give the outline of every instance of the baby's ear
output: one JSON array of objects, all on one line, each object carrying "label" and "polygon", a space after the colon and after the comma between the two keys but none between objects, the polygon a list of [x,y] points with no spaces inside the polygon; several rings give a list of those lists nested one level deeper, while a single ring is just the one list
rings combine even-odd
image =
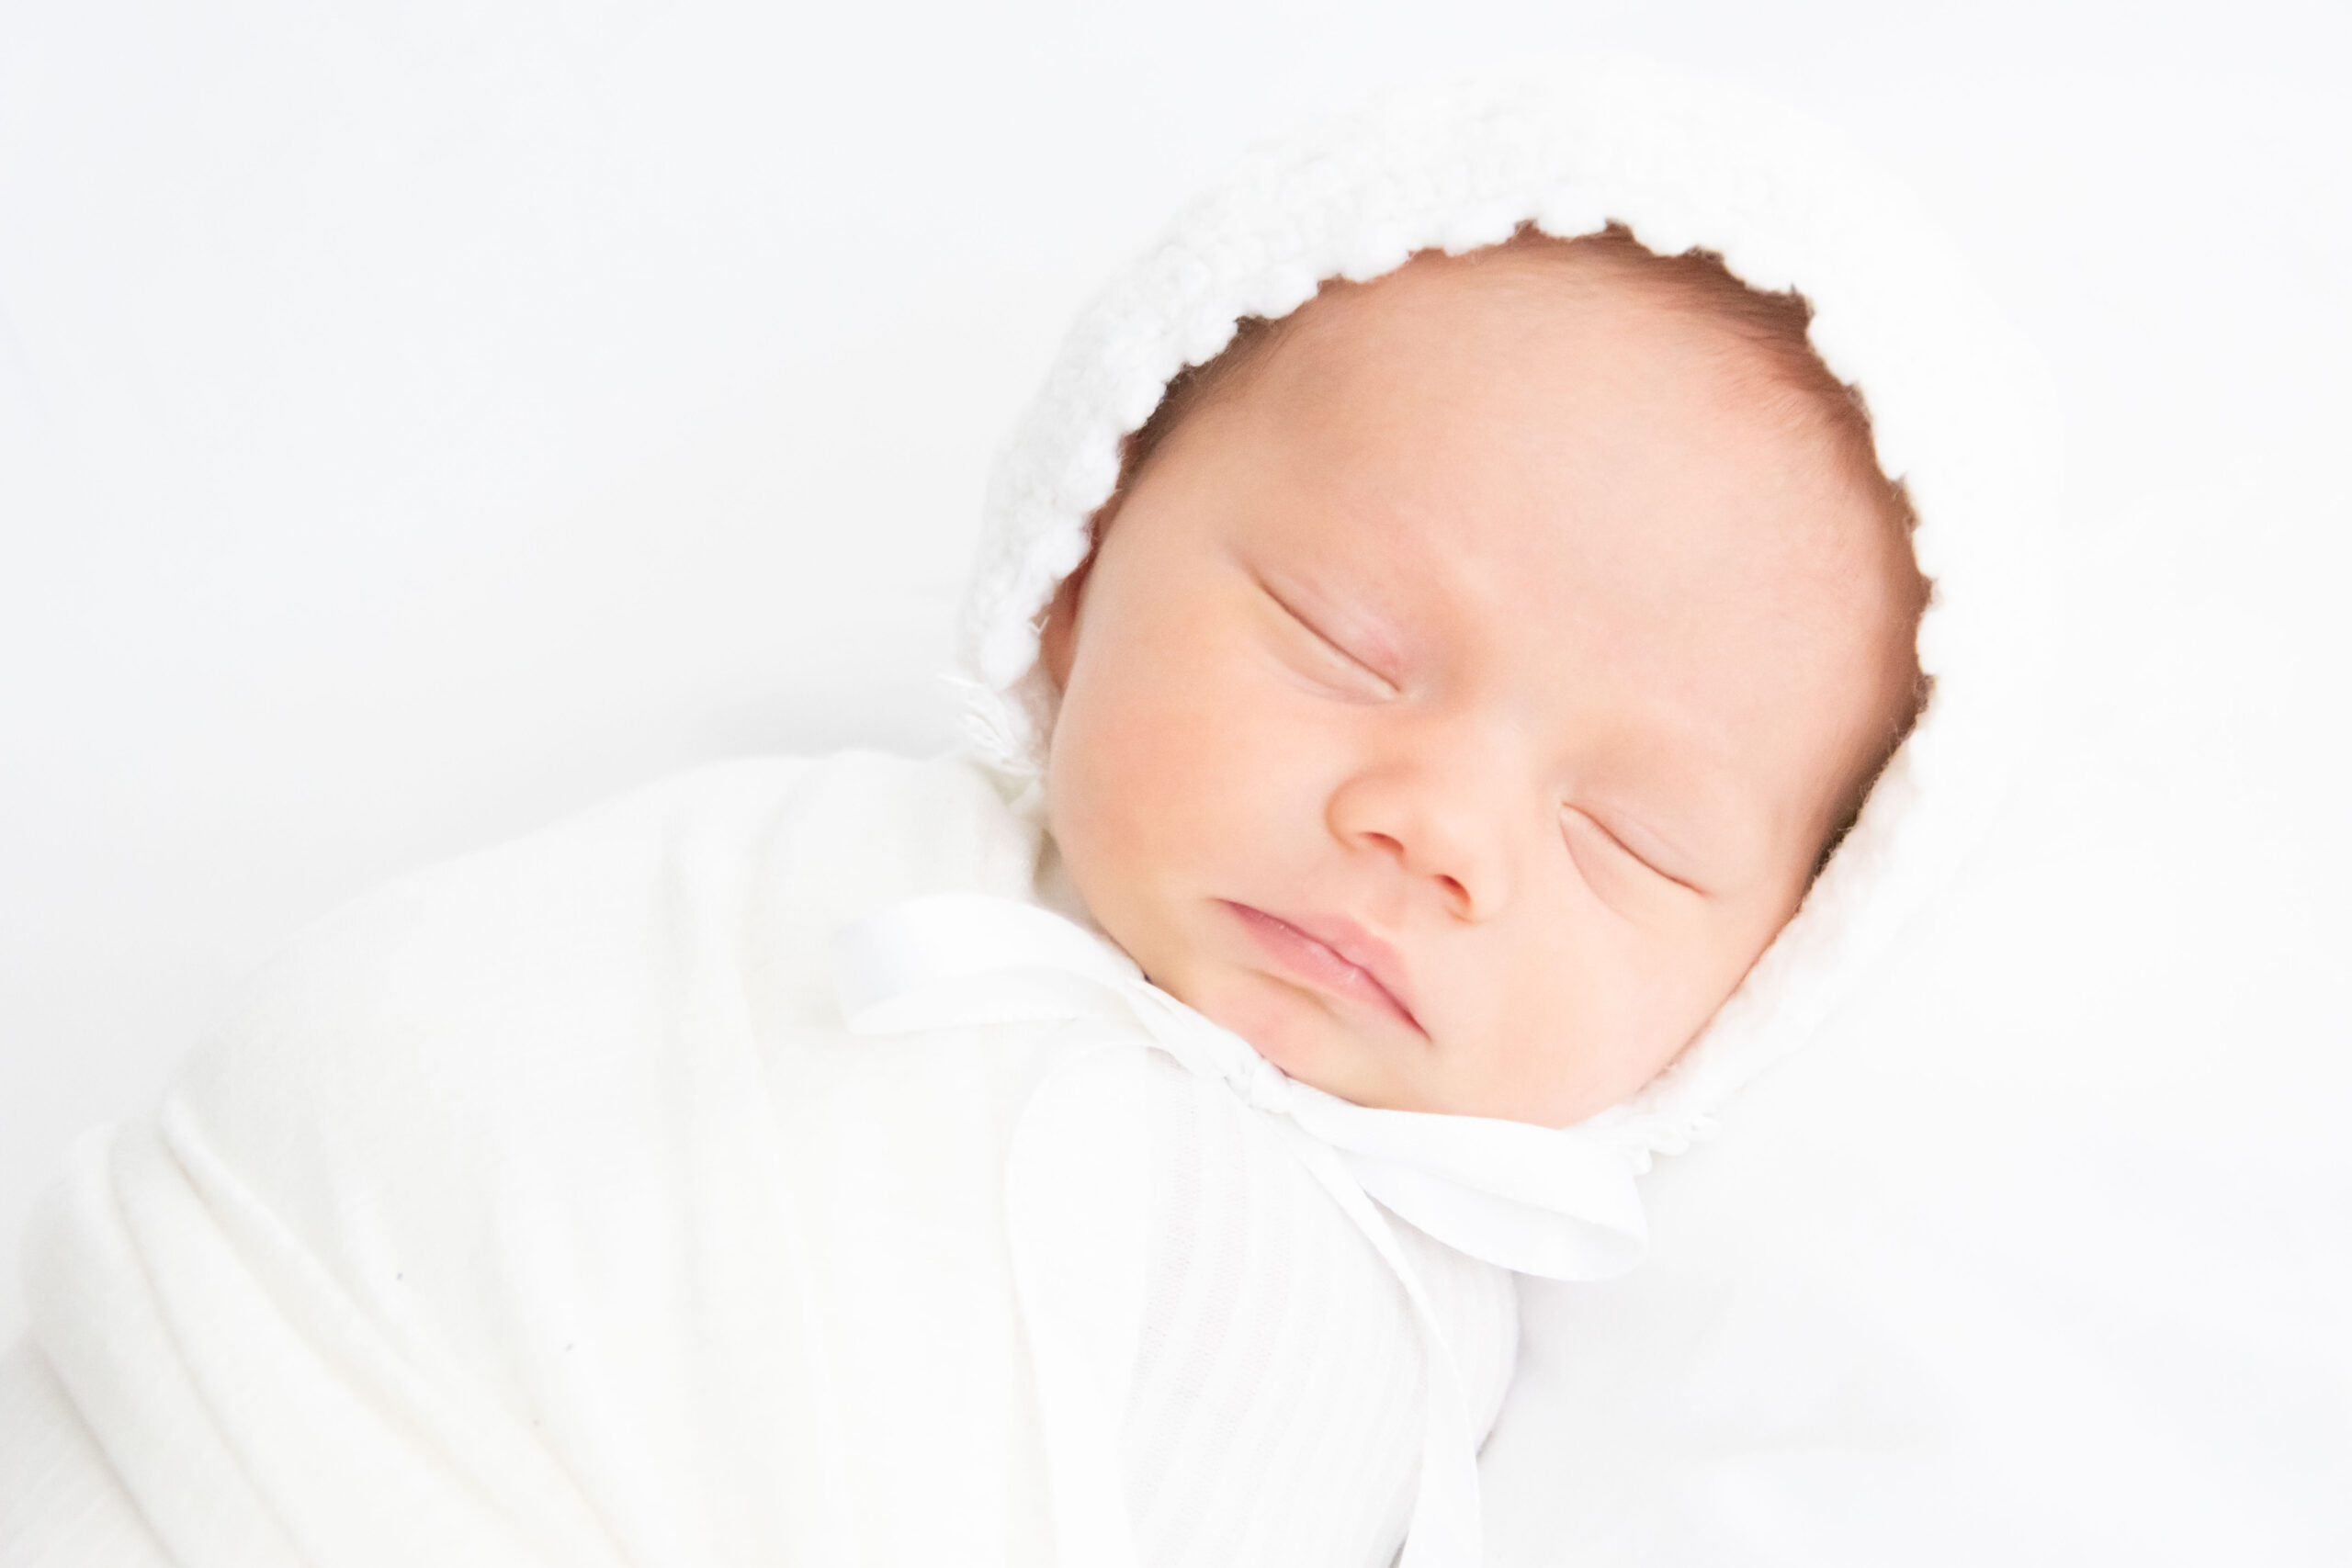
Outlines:
[{"label": "baby's ear", "polygon": [[1040,659],[1057,694],[1066,692],[1077,644],[1084,583],[1094,559],[1091,552],[1057,587],[1040,628]]}]

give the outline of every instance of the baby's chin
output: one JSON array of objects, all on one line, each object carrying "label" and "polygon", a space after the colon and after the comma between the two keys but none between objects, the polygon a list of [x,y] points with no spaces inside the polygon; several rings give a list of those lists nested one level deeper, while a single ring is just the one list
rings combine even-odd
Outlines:
[{"label": "baby's chin", "polygon": [[1572,1125],[1624,1099],[1592,1085],[1556,1083],[1542,1086],[1482,1084],[1408,1072],[1382,1055],[1396,1048],[1392,1042],[1365,1039],[1315,993],[1273,977],[1243,971],[1204,979],[1195,997],[1164,987],[1197,1011],[1244,1039],[1286,1077],[1349,1102],[1369,1108],[1518,1122],[1554,1129]]},{"label": "baby's chin", "polygon": [[1274,977],[1243,970],[1199,976],[1188,990],[1164,987],[1207,1018],[1242,1038],[1286,1077],[1351,1102],[1376,1109],[1425,1110],[1373,1059],[1382,1047],[1361,1038],[1316,993]]}]

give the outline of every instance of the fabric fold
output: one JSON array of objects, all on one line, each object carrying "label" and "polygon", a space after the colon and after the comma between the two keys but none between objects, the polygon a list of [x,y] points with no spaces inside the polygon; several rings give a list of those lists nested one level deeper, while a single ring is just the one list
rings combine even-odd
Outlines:
[{"label": "fabric fold", "polygon": [[1352,1182],[1430,1235],[1474,1258],[1521,1272],[1564,1280],[1607,1278],[1634,1266],[1645,1235],[1633,1159],[1622,1146],[1576,1129],[1551,1129],[1500,1120],[1373,1109],[1351,1104],[1284,1076],[1246,1042],[1155,987],[1114,946],[1068,919],[1034,905],[967,894],[944,894],[908,901],[846,930],[834,940],[835,974],[844,1016],[858,1032],[1087,1018],[1131,1020],[1153,1043],[1193,1071],[1224,1083],[1248,1105],[1283,1118],[1340,1157]]},{"label": "fabric fold", "polygon": [[[835,980],[850,1028],[869,1035],[1022,1022],[1086,1022],[1116,1029],[1231,1091],[1245,1107],[1277,1120],[1298,1159],[1386,1263],[1413,1308],[1426,1372],[1419,1481],[1402,1568],[1472,1568],[1481,1558],[1476,1446],[1454,1352],[1423,1280],[1374,1201],[1457,1251],[1495,1265],[1566,1280],[1603,1277],[1633,1265],[1643,1243],[1641,1211],[1628,1156],[1572,1130],[1357,1107],[1284,1077],[1244,1041],[1151,985],[1122,953],[1073,922],[1034,905],[973,894],[938,894],[908,901],[842,931],[834,941]],[[1036,1149],[1042,1138],[1082,1145],[1090,1123],[1033,1109],[1015,1141],[1008,1216],[1044,1408],[1049,1461],[1057,1455],[1057,1514],[1067,1538],[1103,1542],[1090,1562],[1127,1562],[1133,1554],[1116,1522],[1100,1517],[1103,1487],[1089,1449],[1099,1449],[1109,1405],[1095,1392],[1125,1370],[1088,1364],[1037,1257],[1053,1193],[1034,1170],[1082,1171],[1101,1166],[1074,1146],[1052,1155]],[[1052,1106],[1066,1062],[1037,1090],[1037,1105]]]}]

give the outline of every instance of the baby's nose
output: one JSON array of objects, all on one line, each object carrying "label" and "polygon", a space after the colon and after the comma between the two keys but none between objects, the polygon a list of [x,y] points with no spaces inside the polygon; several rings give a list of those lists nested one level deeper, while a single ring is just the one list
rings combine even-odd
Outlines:
[{"label": "baby's nose", "polygon": [[1506,782],[1511,770],[1502,759],[1476,754],[1487,749],[1425,745],[1401,748],[1394,756],[1353,773],[1332,795],[1329,810],[1330,829],[1344,845],[1384,856],[1412,879],[1432,887],[1452,915],[1473,921],[1489,919],[1510,901],[1512,883],[1510,846],[1515,808]]}]

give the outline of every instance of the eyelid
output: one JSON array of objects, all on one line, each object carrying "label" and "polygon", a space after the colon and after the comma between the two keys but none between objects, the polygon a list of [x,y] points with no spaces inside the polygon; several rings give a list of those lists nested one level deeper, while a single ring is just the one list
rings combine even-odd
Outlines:
[{"label": "eyelid", "polygon": [[1563,807],[1563,815],[1573,814],[1580,818],[1625,855],[1661,878],[1689,891],[1705,897],[1705,889],[1662,865],[1656,857],[1634,847],[1620,831],[1589,810],[1570,805]]},{"label": "eyelid", "polygon": [[1333,637],[1262,577],[1258,575],[1257,581],[1262,592],[1295,622],[1340,657],[1380,684],[1387,694],[1396,694],[1400,690],[1398,683]]}]

